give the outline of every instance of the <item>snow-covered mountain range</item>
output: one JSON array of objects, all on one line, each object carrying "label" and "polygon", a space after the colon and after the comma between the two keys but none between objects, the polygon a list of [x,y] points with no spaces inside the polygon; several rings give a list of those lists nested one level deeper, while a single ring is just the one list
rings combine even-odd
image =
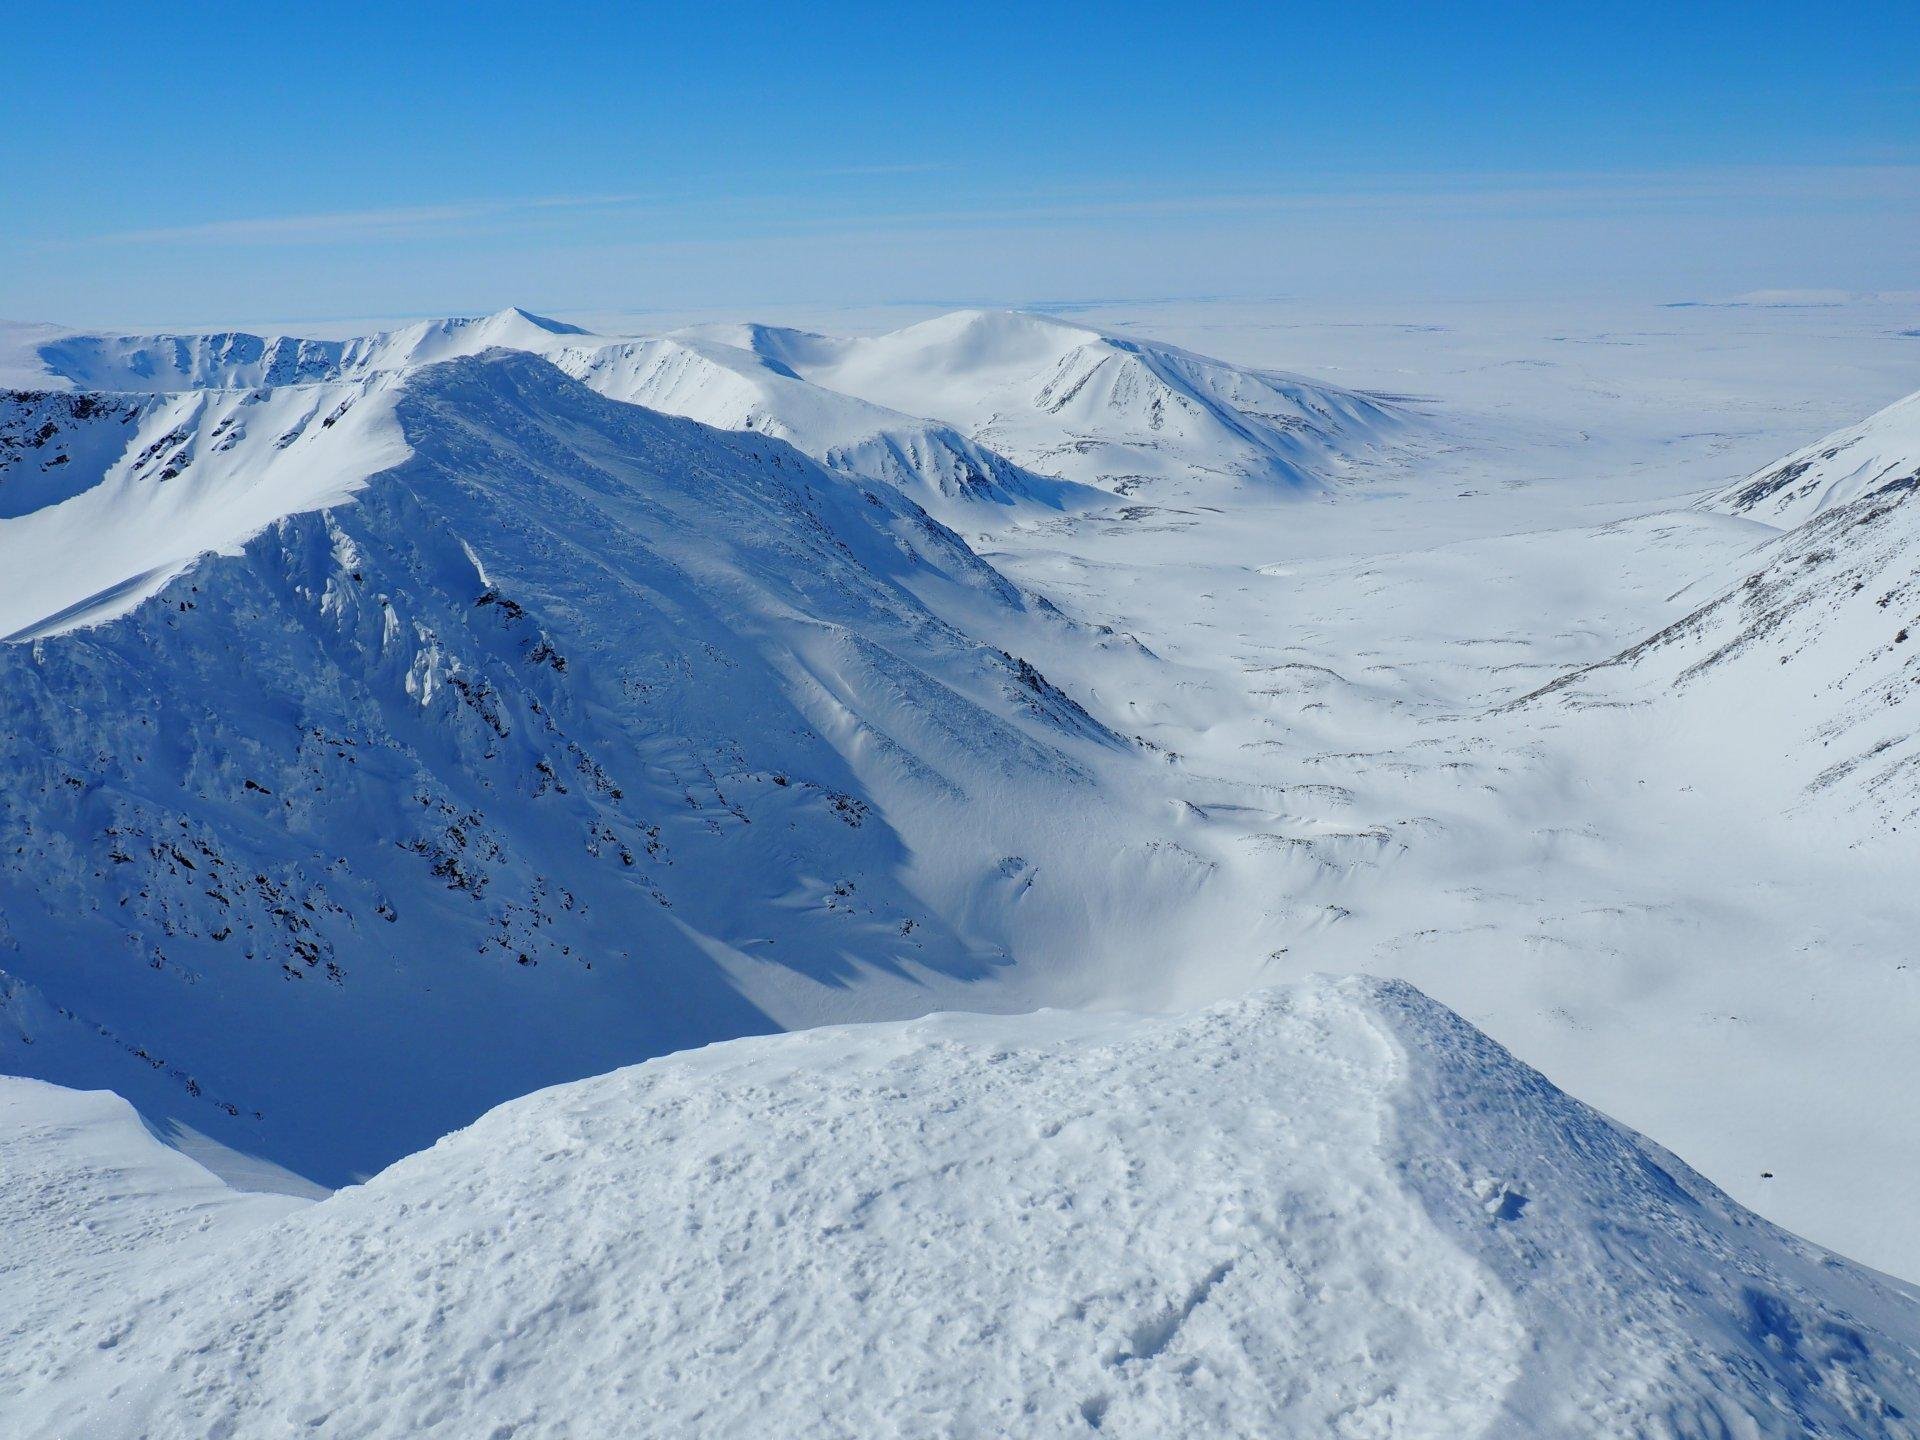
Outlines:
[{"label": "snow-covered mountain range", "polygon": [[[1023,312],[965,311],[866,337],[740,323],[610,334],[513,310],[345,339],[0,331],[0,1072],[0,1198],[39,1259],[0,1268],[12,1335],[0,1380],[32,1396],[27,1433],[235,1433],[606,1433],[618,1387],[650,1397],[638,1434],[746,1433],[777,1389],[807,1435],[972,1407],[1012,1433],[1913,1434],[1920,1332],[1912,1290],[1792,1239],[1743,1204],[1894,1273],[1920,1275],[1907,1201],[1920,1177],[1920,1102],[1859,1088],[1911,1073],[1910,874],[1920,795],[1911,738],[1920,617],[1917,396],[1730,485],[1606,490],[1660,470],[1664,436],[1630,467],[1499,415],[1217,360],[1124,331]],[[1699,1164],[1725,1191],[1557,1090],[1500,1046]],[[218,1333],[246,1362],[205,1362]]]}]

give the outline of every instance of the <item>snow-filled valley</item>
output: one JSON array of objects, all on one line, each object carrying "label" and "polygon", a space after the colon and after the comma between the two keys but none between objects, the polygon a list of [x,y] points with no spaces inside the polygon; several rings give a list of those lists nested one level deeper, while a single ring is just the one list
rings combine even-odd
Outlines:
[{"label": "snow-filled valley", "polygon": [[1278,303],[908,316],[487,316],[339,338],[0,331],[0,1214],[0,1411],[28,1436],[785,1434],[1920,1435],[1920,951],[1914,942],[1920,850],[1920,347],[1900,306],[1320,314]]}]

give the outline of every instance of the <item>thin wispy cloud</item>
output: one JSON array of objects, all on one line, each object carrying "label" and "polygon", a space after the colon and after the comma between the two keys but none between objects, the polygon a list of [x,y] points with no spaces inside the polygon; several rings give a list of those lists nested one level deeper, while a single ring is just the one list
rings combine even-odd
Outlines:
[{"label": "thin wispy cloud", "polygon": [[[1598,210],[1781,198],[1910,201],[1920,197],[1920,167],[1909,165],[1732,168],[1665,172],[1419,175],[1375,176],[1362,183],[1320,185],[1310,179],[1221,190],[1154,189],[1149,183],[1117,189],[983,195],[974,203],[915,207],[814,195],[802,203],[783,191],[709,196],[626,193],[533,197],[234,219],[130,230],[92,237],[92,243],[263,246],[444,239],[543,224],[558,214],[644,209],[665,229],[720,212],[732,215],[720,228],[742,234],[807,231],[830,227],[993,226],[1291,212],[1418,209],[1424,213],[1520,211],[1546,206]],[[849,177],[938,173],[943,165],[853,166],[814,174]]]},{"label": "thin wispy cloud", "polygon": [[264,245],[435,238],[552,211],[606,209],[646,204],[652,196],[614,195],[540,197],[230,219],[190,225],[137,229],[91,237],[99,243],[221,244]]}]

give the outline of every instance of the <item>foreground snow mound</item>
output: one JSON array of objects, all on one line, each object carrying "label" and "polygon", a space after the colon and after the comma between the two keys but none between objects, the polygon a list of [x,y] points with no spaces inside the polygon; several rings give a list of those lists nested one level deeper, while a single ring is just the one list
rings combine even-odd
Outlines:
[{"label": "foreground snow mound", "polygon": [[[678,1048],[810,1018],[872,1018],[930,1005],[929,988],[978,981],[1007,958],[995,931],[963,934],[907,884],[902,814],[943,838],[939,881],[980,899],[967,923],[986,925],[1019,900],[1032,831],[1095,797],[1088,764],[1129,752],[1032,664],[960,627],[1038,637],[1070,631],[899,493],[830,473],[776,439],[730,434],[604,399],[534,356],[503,351],[377,380],[166,397],[207,426],[175,464],[117,469],[87,491],[0,524],[25,642],[0,652],[0,1069],[127,1094],[148,1118],[334,1185],[371,1172],[513,1095]],[[213,436],[242,428],[280,464],[235,470]],[[869,1009],[860,980],[896,978],[894,1008]]]},{"label": "foreground snow mound", "polygon": [[81,1312],[12,1353],[26,1435],[145,1436],[876,1436],[991,1435],[1706,1436],[1913,1436],[1920,1409],[1920,1296],[1766,1226],[1658,1149],[1568,1098],[1450,1013],[1402,984],[1314,979],[1180,1019],[1042,1013],[1020,1018],[959,1016],[729,1043],[525,1097],[376,1178]]},{"label": "foreground snow mound", "polygon": [[1897,483],[1920,478],[1920,395],[1918,391],[1858,424],[1840,430],[1712,496],[1706,503],[1711,507],[1786,528],[1798,525],[1824,511],[1869,496]]},{"label": "foreground snow mound", "polygon": [[1053,318],[1029,313],[961,311],[878,337],[841,339],[763,326],[714,327],[706,336],[764,355],[814,383],[897,410],[945,421],[1029,470],[1129,494],[1149,485],[1157,495],[1201,495],[1248,486],[1261,492],[1316,488],[1404,425],[1404,413],[1386,401],[1315,381],[1231,365],[1168,345],[1116,336]]}]

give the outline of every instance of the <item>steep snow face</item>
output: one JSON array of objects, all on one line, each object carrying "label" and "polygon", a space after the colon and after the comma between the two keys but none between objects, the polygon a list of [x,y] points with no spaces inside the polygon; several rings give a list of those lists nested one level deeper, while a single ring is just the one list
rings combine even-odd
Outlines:
[{"label": "steep snow face", "polygon": [[1819,811],[1858,813],[1871,829],[1895,829],[1920,817],[1920,569],[1920,446],[1885,468],[1903,474],[1868,485],[1858,498],[1821,507],[1815,517],[1756,551],[1750,572],[1677,621],[1601,664],[1565,676],[1531,695],[1576,708],[1637,703],[1661,706],[1678,729],[1718,756],[1717,763],[1745,767],[1755,788],[1785,781]]},{"label": "steep snow face", "polygon": [[206,1183],[154,1174],[123,1125],[124,1160],[43,1126],[13,1149],[20,1163],[87,1193],[110,1165],[149,1224],[114,1246],[53,1228],[19,1278],[65,1277],[78,1297],[59,1326],[12,1329],[0,1358],[22,1436],[117,1436],[750,1435],[866,1434],[1581,1436],[1623,1435],[1902,1436],[1920,1405],[1920,1296],[1772,1229],[1656,1148],[1574,1101],[1416,990],[1382,982],[1312,980],[1187,1016],[958,1016],[728,1043],[522,1098],[363,1185],[288,1215],[220,1213],[226,1243],[180,1240]]},{"label": "steep snow face", "polygon": [[934,515],[956,524],[980,520],[981,507],[1062,509],[1081,500],[1076,487],[1026,472],[946,425],[900,413],[805,381],[779,361],[753,351],[689,335],[563,348],[550,354],[556,364],[603,395],[727,429],[753,431],[786,440],[832,469],[903,490]]},{"label": "steep snow face", "polygon": [[843,340],[761,326],[725,327],[706,333],[773,359],[813,382],[899,410],[944,420],[1031,470],[1128,494],[1148,485],[1167,495],[1199,495],[1225,487],[1311,489],[1393,434],[1405,417],[1387,401],[1293,377],[1236,367],[1166,345],[1122,338],[1040,315],[965,310],[879,337]]},{"label": "steep snow face", "polygon": [[1920,477],[1920,393],[1913,394],[1856,425],[1846,427],[1713,495],[1706,505],[1785,528],[1799,525],[1824,511]]},{"label": "steep snow face", "polygon": [[[1039,639],[1068,630],[899,494],[832,475],[776,439],[728,434],[604,399],[532,356],[500,351],[387,380],[139,401],[131,427],[199,426],[179,474],[118,469],[83,494],[0,524],[30,641],[0,648],[0,1045],[7,1070],[128,1093],[154,1121],[333,1184],[370,1171],[511,1095],[689,1044],[860,1009],[864,978],[893,979],[896,1015],[990,975],[1006,957],[993,916],[1015,901],[1033,831],[1092,805],[1088,763],[1126,748],[1030,664],[940,618]],[[941,836],[940,883],[975,898],[966,934],[908,886],[909,846],[894,816]],[[313,446],[315,470],[251,467],[228,476],[214,438],[228,418],[287,465]],[[100,589],[146,596],[101,625]],[[815,997],[776,1020],[764,1008],[788,988]],[[1028,809],[977,803],[1005,791]]]}]

